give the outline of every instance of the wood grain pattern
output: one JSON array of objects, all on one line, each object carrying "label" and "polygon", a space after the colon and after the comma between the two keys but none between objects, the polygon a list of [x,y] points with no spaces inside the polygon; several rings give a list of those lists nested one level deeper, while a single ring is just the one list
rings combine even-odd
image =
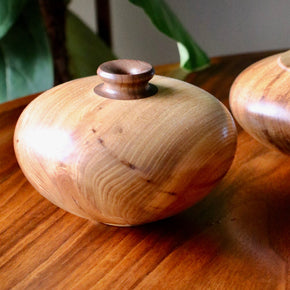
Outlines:
[{"label": "wood grain pattern", "polygon": [[267,146],[275,148],[286,154],[290,154],[290,61],[290,51],[278,54],[262,60],[252,65],[240,74],[233,84],[230,95],[230,100],[231,108],[236,119],[239,123],[248,133]]},{"label": "wood grain pattern", "polygon": [[[0,233],[0,289],[182,289],[289,289],[289,280],[290,234],[289,230],[290,210],[290,157],[267,148],[240,129],[239,131],[237,151],[233,165],[221,183],[203,200],[185,212],[169,219],[154,223],[132,228],[118,228],[92,223],[65,212],[46,200],[33,189],[19,169],[13,151],[12,140],[14,127],[19,114],[32,97],[0,105]],[[212,66],[204,71],[188,75],[185,80],[201,86],[217,96],[227,104],[230,85],[239,73],[252,63],[274,52],[216,58],[212,60]],[[159,67],[156,72],[173,76],[176,71],[181,76],[177,65]]]},{"label": "wood grain pattern", "polygon": [[[171,216],[191,206],[205,196],[227,172],[233,160],[236,148],[236,130],[233,120],[226,108],[211,95],[196,87],[177,80],[155,75],[151,82],[158,89],[158,93],[148,98],[121,100],[104,98],[94,93],[94,87],[103,81],[97,76],[77,80],[54,88],[44,93],[30,104],[20,118],[15,131],[15,147],[17,159],[26,177],[41,194],[60,207],[79,216],[109,224],[126,226],[147,223]],[[138,84],[147,82],[152,76],[152,68],[144,72],[142,63],[142,75],[132,75],[120,74],[112,77],[121,84],[131,84],[132,78]],[[101,78],[111,79],[110,68]],[[114,63],[114,69],[120,71],[120,65],[117,69]],[[127,61],[125,68],[129,69]]]}]

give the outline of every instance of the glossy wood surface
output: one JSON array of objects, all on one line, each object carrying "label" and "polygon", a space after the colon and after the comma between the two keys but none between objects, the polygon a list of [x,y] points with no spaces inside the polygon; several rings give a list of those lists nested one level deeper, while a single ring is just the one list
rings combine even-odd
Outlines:
[{"label": "glossy wood surface", "polygon": [[97,70],[97,74],[103,82],[94,88],[95,93],[101,96],[112,99],[125,100],[131,100],[149,97],[157,93],[157,87],[148,82],[152,79],[154,74],[154,70],[151,64],[141,61],[136,60],[120,59],[106,62],[100,65]]},{"label": "glossy wood surface", "polygon": [[239,75],[233,84],[230,93],[230,104],[234,116],[239,123],[248,133],[267,146],[275,148],[286,154],[290,154],[290,60],[290,49],[289,51],[273,55],[262,60],[250,66]]},{"label": "glossy wood surface", "polygon": [[[233,119],[227,109],[211,95],[196,87],[176,79],[155,75],[151,82],[159,91],[151,97],[126,100],[115,99],[120,89],[115,88],[117,92],[112,99],[95,94],[94,88],[103,82],[97,75],[72,81],[47,91],[32,102],[21,115],[17,124],[14,137],[14,146],[17,159],[25,175],[38,192],[56,205],[70,212],[93,221],[114,225],[125,226],[139,225],[169,217],[191,206],[207,195],[226,173],[232,162],[235,154],[237,135]],[[147,72],[137,75],[115,74],[109,73],[110,69],[101,78],[112,79],[114,83],[118,77],[120,83],[128,82],[125,88],[128,93],[132,87],[134,97],[139,90],[135,90],[134,80],[149,82]],[[121,71],[122,60],[119,66],[114,65],[114,71]]]},{"label": "glossy wood surface", "polygon": [[[0,216],[1,220],[0,229],[0,289],[95,289],[270,289],[289,289],[290,227],[290,160],[288,156],[267,148],[239,129],[237,153],[233,165],[221,183],[202,201],[182,214],[163,221],[133,228],[118,228],[90,222],[67,213],[52,204],[35,191],[25,178],[17,165],[12,146],[13,132],[17,117],[32,97],[5,104],[0,106]],[[252,63],[274,52],[215,58],[211,67],[204,71],[188,75],[186,80],[204,88],[227,104],[229,89],[234,79],[241,71]],[[157,68],[157,73],[181,77],[185,75],[175,64]]]}]

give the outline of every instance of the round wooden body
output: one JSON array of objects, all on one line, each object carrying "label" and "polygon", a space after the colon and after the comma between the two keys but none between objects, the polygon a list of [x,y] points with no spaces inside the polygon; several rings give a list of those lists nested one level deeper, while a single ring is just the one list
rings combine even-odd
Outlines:
[{"label": "round wooden body", "polygon": [[231,165],[236,150],[236,129],[230,113],[219,101],[205,91],[184,82],[156,75],[151,81],[159,91],[151,97],[132,100],[119,100],[106,98],[96,94],[93,89],[102,82],[98,75],[72,81],[54,88],[42,94],[25,109],[17,123],[14,139],[15,152],[19,163],[28,180],[42,195],[58,206],[76,215],[95,221],[121,226],[136,225],[162,219],[175,214],[189,207],[204,197],[225,174]]},{"label": "round wooden body", "polygon": [[230,94],[230,105],[235,118],[245,130],[259,141],[269,147],[275,148],[286,154],[290,154],[290,51],[284,53],[275,55],[262,60],[250,66],[239,75],[232,86]]}]

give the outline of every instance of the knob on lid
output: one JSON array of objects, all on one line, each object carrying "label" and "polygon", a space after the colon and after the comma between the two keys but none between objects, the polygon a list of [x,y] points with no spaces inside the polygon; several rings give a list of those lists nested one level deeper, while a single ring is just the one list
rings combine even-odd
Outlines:
[{"label": "knob on lid", "polygon": [[157,88],[153,85],[147,82],[152,78],[154,74],[154,70],[152,66],[148,63],[142,61],[134,60],[120,59],[106,62],[99,66],[97,73],[104,82],[94,88],[95,93],[99,95],[107,98],[123,100],[138,99],[148,97],[153,95],[157,92]]}]

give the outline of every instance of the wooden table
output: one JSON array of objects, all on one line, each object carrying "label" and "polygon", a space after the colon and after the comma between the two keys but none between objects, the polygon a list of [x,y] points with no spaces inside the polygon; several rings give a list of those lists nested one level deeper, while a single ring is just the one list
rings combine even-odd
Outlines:
[{"label": "wooden table", "polygon": [[[0,289],[9,289],[140,289],[285,289],[289,287],[290,227],[290,158],[278,152],[265,148],[240,129],[236,157],[230,170],[221,183],[202,201],[185,212],[172,218],[151,224],[132,228],[120,228],[92,223],[63,211],[46,200],[32,188],[17,165],[12,145],[12,139],[15,123],[22,110],[35,96],[31,96],[0,105],[0,221]],[[228,105],[228,96],[230,85],[239,72],[253,62],[272,53],[270,52],[213,58],[211,67],[203,71],[186,76],[176,65],[168,65],[157,68],[157,73],[182,78],[209,91]]]}]

